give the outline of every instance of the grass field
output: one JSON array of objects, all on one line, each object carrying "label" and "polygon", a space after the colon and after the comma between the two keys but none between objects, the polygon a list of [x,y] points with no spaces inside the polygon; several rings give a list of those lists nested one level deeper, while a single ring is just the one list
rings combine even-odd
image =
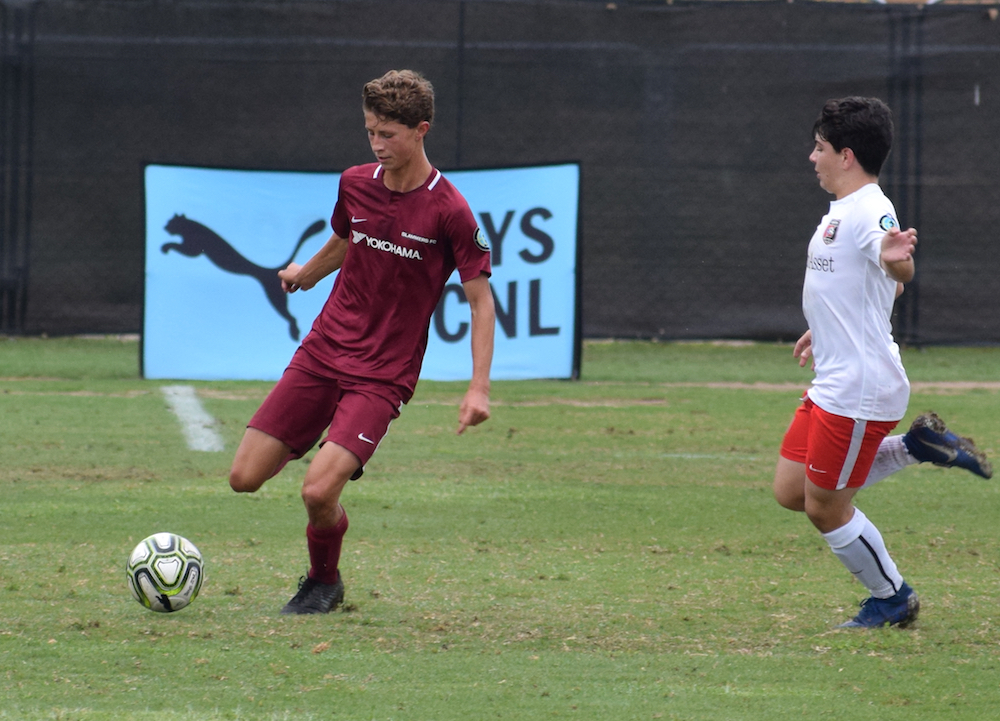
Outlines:
[{"label": "grass field", "polygon": [[[353,720],[602,719],[750,720],[872,718],[881,720],[1000,719],[1000,541],[997,530],[998,486],[963,471],[912,467],[857,497],[924,604],[914,630],[834,631],[865,595],[803,516],[778,508],[769,485],[780,438],[810,374],[791,361],[791,346],[621,343],[586,344],[582,381],[495,382],[493,419],[460,437],[453,434],[463,384],[423,383],[360,480],[344,493],[351,521],[343,558],[347,605],[327,617],[283,617],[277,613],[306,569],[303,511],[298,491],[306,463],[294,463],[256,495],[234,495],[225,481],[232,451],[270,384],[242,382],[193,383],[206,409],[216,418],[228,449],[218,453],[189,451],[156,382],[137,379],[137,343],[112,339],[0,339],[0,719],[349,719]],[[933,349],[903,353],[915,389],[905,423],[931,408],[993,456],[1000,456],[1000,349]],[[130,599],[123,564],[135,542],[162,529],[194,540],[206,557],[206,582],[196,603],[174,615],[153,614]]]}]

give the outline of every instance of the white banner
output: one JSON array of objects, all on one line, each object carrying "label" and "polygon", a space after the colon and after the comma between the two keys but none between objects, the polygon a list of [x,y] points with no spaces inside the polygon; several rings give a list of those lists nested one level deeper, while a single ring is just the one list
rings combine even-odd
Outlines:
[{"label": "white banner", "polygon": [[[330,236],[329,220],[337,197],[339,174],[213,169],[149,164],[145,170],[146,214],[146,276],[142,359],[144,377],[158,379],[225,380],[277,380],[329,296],[336,273],[306,293],[283,294],[276,272],[293,259],[303,264]],[[496,347],[491,378],[498,380],[576,377],[579,359],[577,272],[579,169],[576,163],[528,168],[450,171],[444,174],[464,195],[492,249],[492,287],[497,303]],[[462,380],[471,378],[470,315],[457,272],[450,279],[431,322],[421,379]]]}]

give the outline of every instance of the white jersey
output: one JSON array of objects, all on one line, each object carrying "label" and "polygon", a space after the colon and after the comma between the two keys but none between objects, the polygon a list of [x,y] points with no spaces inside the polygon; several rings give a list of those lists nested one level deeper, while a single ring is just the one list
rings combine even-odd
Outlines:
[{"label": "white jersey", "polygon": [[812,334],[812,349],[815,362],[815,378],[808,394],[815,404],[829,413],[860,420],[899,421],[905,414],[909,397],[909,383],[900,358],[899,348],[892,338],[890,321],[897,283],[889,277],[880,265],[881,240],[887,230],[897,226],[894,207],[875,183],[866,185],[845,198],[831,202],[829,214],[823,217],[810,242],[803,292],[803,310]]}]

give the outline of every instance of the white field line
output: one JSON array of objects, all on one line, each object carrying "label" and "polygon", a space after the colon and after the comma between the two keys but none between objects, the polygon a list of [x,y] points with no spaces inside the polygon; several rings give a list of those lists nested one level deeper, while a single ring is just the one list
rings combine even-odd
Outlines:
[{"label": "white field line", "polygon": [[224,450],[223,440],[215,429],[216,420],[204,409],[192,386],[162,386],[161,390],[171,410],[177,417],[181,424],[183,433],[189,449],[196,451],[216,452]]}]

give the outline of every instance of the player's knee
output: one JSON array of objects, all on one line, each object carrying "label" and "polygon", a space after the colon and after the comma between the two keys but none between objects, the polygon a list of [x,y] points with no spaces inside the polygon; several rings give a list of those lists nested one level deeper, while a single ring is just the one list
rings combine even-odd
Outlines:
[{"label": "player's knee", "polygon": [[232,469],[229,476],[229,484],[232,490],[239,493],[247,492],[251,492],[256,489],[251,488],[246,479],[243,475]]},{"label": "player's knee", "polygon": [[805,511],[805,504],[804,493],[795,493],[790,490],[788,484],[780,483],[776,481],[773,487],[773,494],[776,501],[782,507],[792,511],[801,512]]},{"label": "player's knee", "polygon": [[229,483],[232,490],[239,493],[251,493],[257,491],[263,484],[263,480],[259,479],[257,474],[249,472],[248,469],[234,465],[229,474]]},{"label": "player's knee", "polygon": [[326,488],[318,484],[313,484],[305,483],[302,488],[301,495],[303,502],[307,509],[319,511],[330,504],[330,495]]},{"label": "player's knee", "polygon": [[772,489],[775,500],[782,507],[792,511],[801,512],[805,511],[805,489],[806,481],[804,464],[790,461],[784,458],[780,458],[776,467]]},{"label": "player's knee", "polygon": [[805,510],[807,517],[816,529],[821,533],[829,533],[847,524],[853,515],[853,506],[845,506],[807,502]]},{"label": "player's knee", "polygon": [[345,472],[323,476],[313,475],[310,468],[302,487],[301,494],[303,502],[310,514],[316,514],[323,515],[336,509],[342,490],[349,480],[350,474]]}]

